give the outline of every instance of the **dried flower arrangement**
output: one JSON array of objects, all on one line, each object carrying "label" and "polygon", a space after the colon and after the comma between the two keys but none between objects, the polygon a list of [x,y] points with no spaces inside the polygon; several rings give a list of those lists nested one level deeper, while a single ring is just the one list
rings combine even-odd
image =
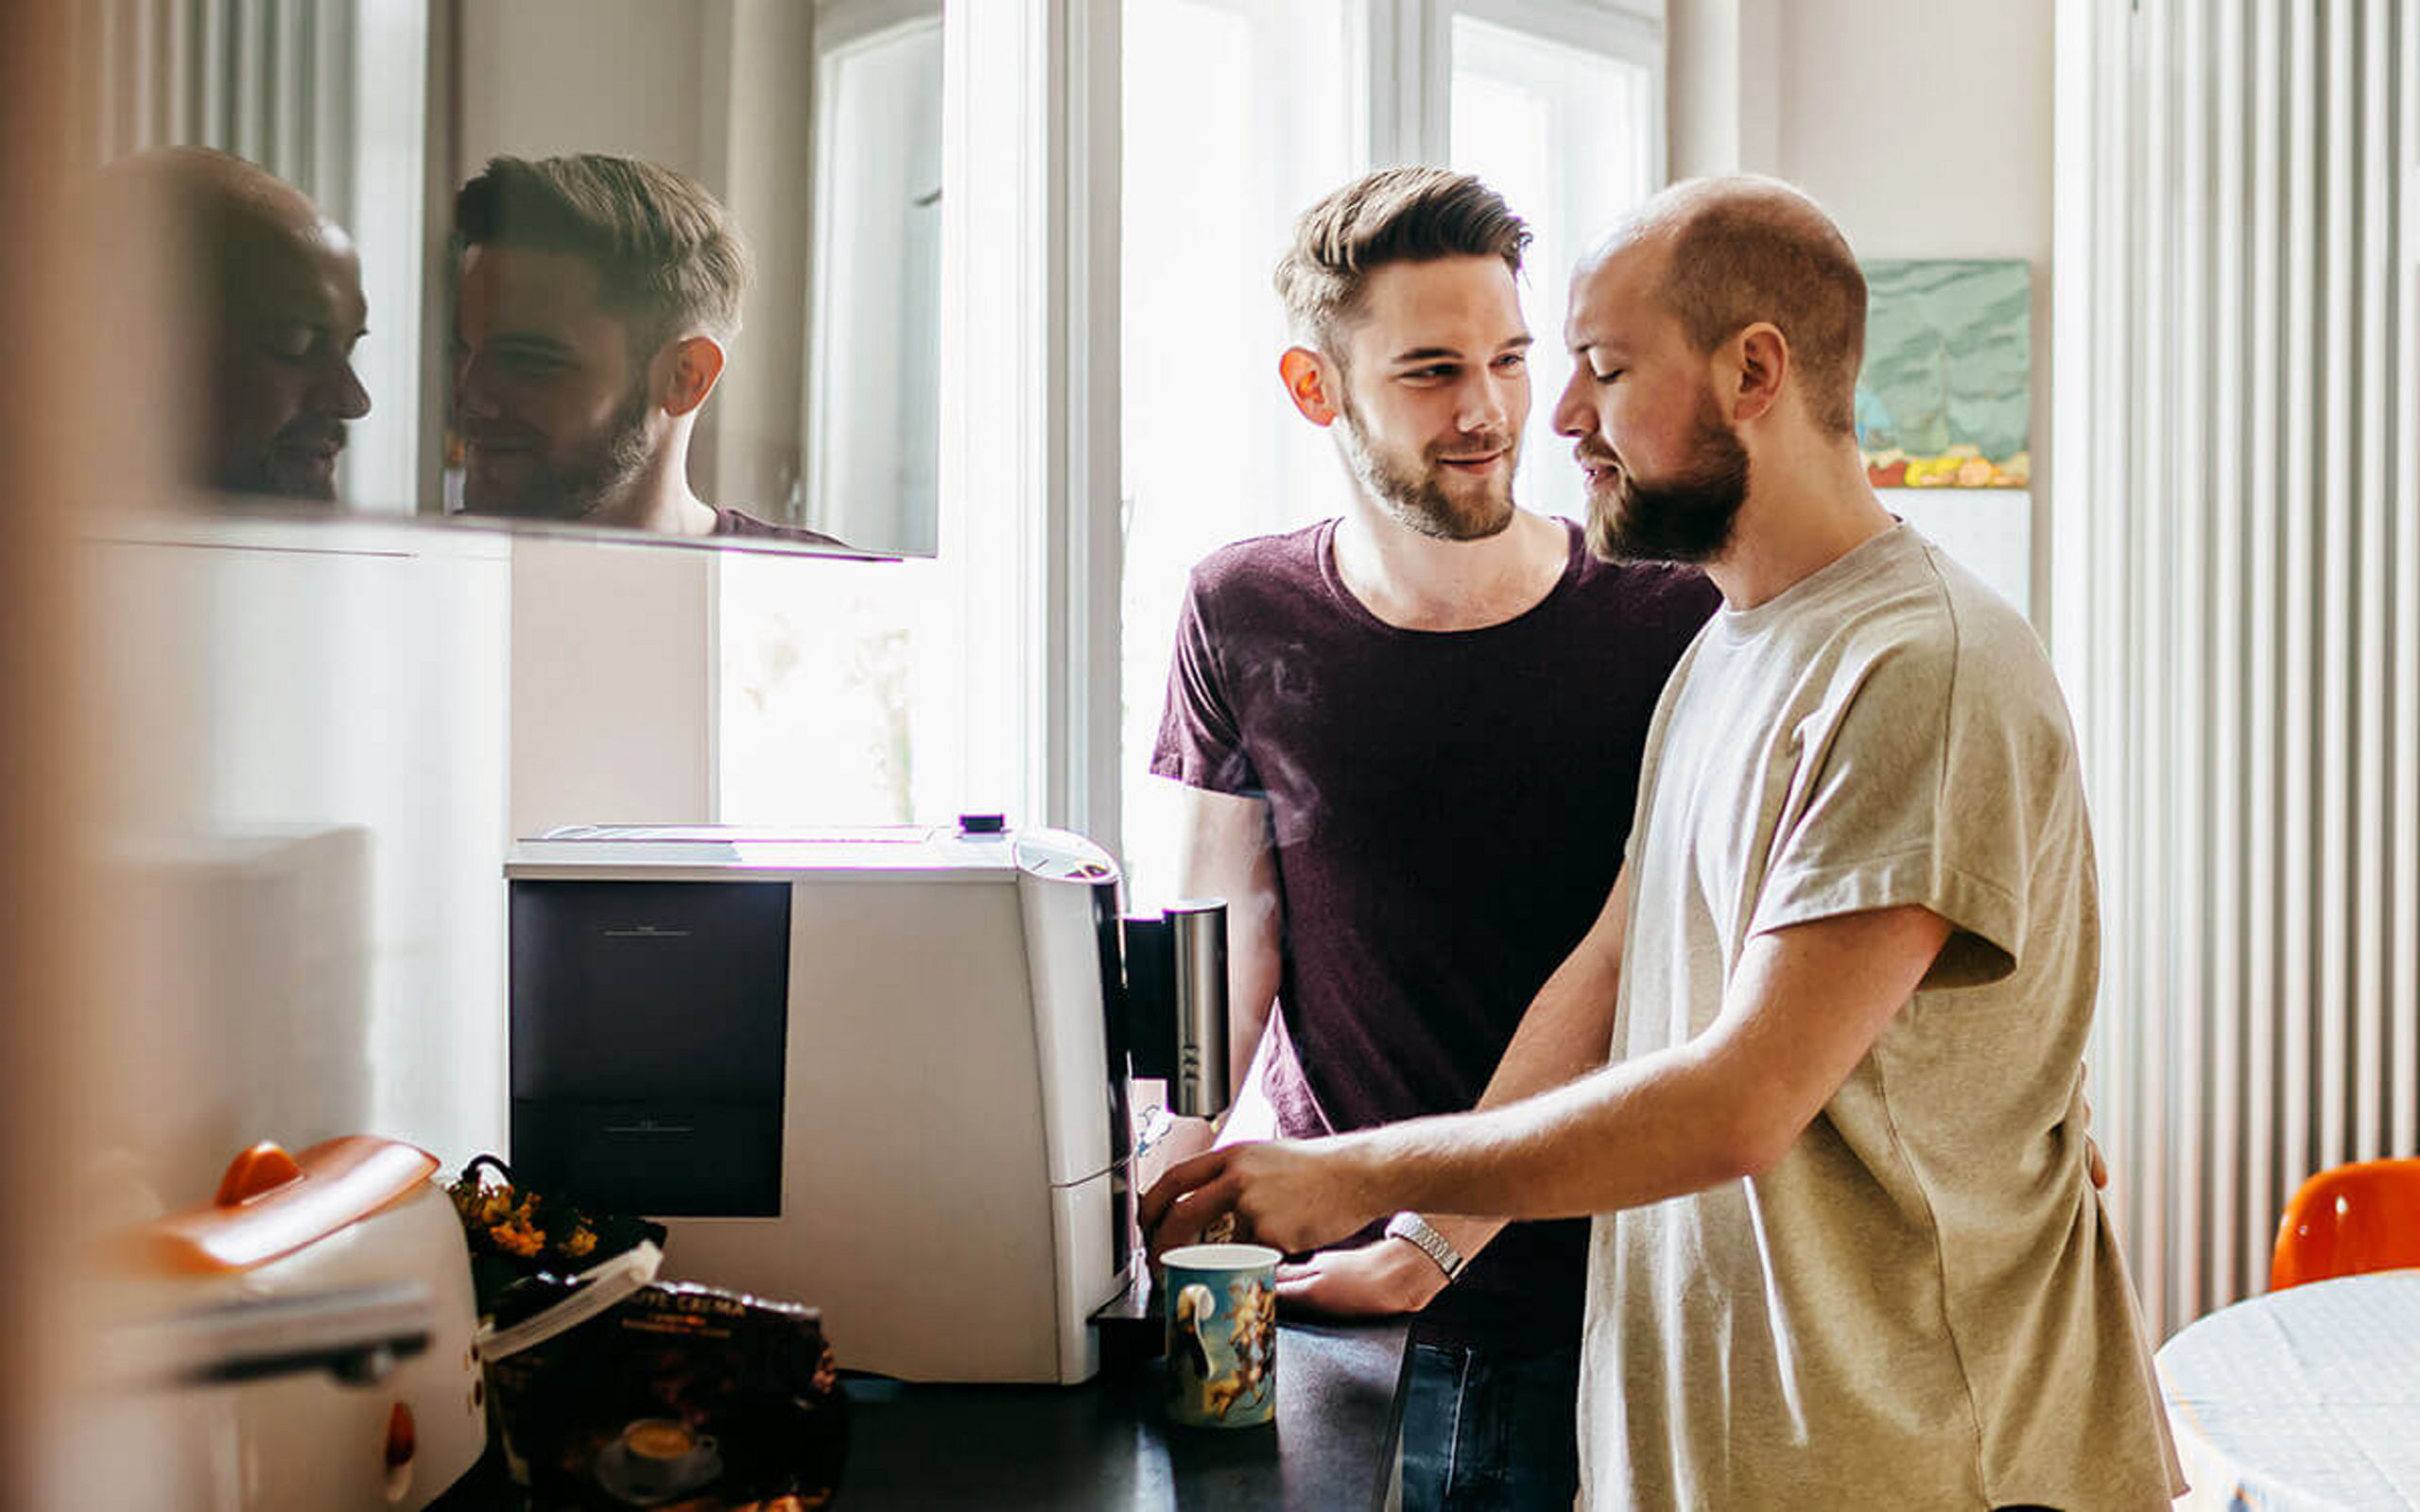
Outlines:
[{"label": "dried flower arrangement", "polygon": [[492,1311],[495,1297],[514,1281],[544,1272],[574,1274],[649,1240],[662,1246],[667,1233],[664,1226],[639,1218],[592,1215],[566,1199],[517,1186],[509,1166],[493,1155],[480,1155],[469,1162],[447,1191],[464,1228],[477,1303],[482,1315]]}]

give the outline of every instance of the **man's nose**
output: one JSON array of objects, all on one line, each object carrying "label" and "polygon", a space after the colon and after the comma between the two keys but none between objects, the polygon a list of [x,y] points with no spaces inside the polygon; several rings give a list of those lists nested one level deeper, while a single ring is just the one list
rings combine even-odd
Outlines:
[{"label": "man's nose", "polygon": [[369,414],[372,408],[371,398],[349,360],[337,367],[323,388],[320,404],[324,413],[345,421],[358,420]]},{"label": "man's nose", "polygon": [[1589,371],[1585,362],[1577,364],[1558,401],[1552,416],[1553,428],[1558,435],[1575,439],[1594,430],[1596,416],[1586,401],[1583,382]]},{"label": "man's nose", "polygon": [[474,358],[464,357],[458,361],[455,373],[454,404],[458,417],[485,420],[495,418],[500,412],[489,393],[484,367]]},{"label": "man's nose", "polygon": [[1467,434],[1506,429],[1511,408],[1504,387],[1507,382],[1523,382],[1527,380],[1483,370],[1478,376],[1463,385],[1456,419],[1459,428]]}]

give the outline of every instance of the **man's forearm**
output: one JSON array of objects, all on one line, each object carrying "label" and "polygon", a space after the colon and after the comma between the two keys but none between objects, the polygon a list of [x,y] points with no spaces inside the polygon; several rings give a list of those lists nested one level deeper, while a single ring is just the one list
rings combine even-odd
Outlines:
[{"label": "man's forearm", "polygon": [[[1519,1219],[1587,1215],[1644,1205],[1768,1170],[1789,1151],[1915,991],[1950,931],[1947,922],[1920,905],[1901,905],[1782,927],[1752,938],[1742,953],[1715,1022],[1685,1043],[1601,1068],[1569,1084],[1509,1104],[1317,1141],[1238,1144],[1188,1161],[1145,1195],[1145,1220],[1164,1243],[1180,1243],[1228,1211],[1240,1214],[1252,1231],[1283,1248],[1312,1248],[1398,1209]],[[1541,1033],[1506,1072],[1506,1093],[1578,1051],[1578,1009],[1560,1034]]]},{"label": "man's forearm", "polygon": [[1229,919],[1230,939],[1228,1049],[1230,1080],[1237,1089],[1253,1062],[1274,1009],[1282,970],[1279,919],[1274,897],[1249,894],[1230,902]]},{"label": "man's forearm", "polygon": [[[1725,1091],[1692,1046],[1599,1070],[1574,1083],[1505,1106],[1403,1123],[1349,1136],[1379,1207],[1482,1218],[1494,1228],[1508,1221],[1586,1216],[1662,1200],[1738,1177],[1753,1168],[1741,1141],[1730,1137],[1720,1107]],[[1458,1219],[1431,1220],[1451,1238],[1462,1227]]]},{"label": "man's forearm", "polygon": [[1381,1205],[1521,1219],[1592,1214],[1656,1202],[1761,1171],[1783,1157],[1914,992],[1949,933],[1947,922],[1919,906],[1902,906],[1814,921],[1758,936],[1743,951],[1717,1022],[1688,1042],[1611,1066],[1525,1100],[1448,1117],[1421,1120],[1357,1134],[1346,1153],[1350,1180]]}]

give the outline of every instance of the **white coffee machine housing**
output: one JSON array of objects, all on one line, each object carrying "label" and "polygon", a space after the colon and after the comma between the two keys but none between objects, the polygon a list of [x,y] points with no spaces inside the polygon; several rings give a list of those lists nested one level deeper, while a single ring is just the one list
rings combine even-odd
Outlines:
[{"label": "white coffee machine housing", "polygon": [[1115,989],[1116,868],[1105,851],[1062,831],[984,833],[958,828],[769,832],[593,827],[518,843],[510,851],[513,1165],[526,1182],[667,1223],[664,1275],[820,1307],[841,1365],[922,1382],[1076,1383],[1098,1368],[1090,1315],[1127,1286],[1109,1026]]}]

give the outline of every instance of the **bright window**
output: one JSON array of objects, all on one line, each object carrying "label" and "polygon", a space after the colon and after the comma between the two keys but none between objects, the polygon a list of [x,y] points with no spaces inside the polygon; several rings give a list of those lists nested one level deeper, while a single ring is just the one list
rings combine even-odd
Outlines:
[{"label": "bright window", "polygon": [[[1305,422],[1283,395],[1275,366],[1289,338],[1270,277],[1299,213],[1368,164],[1372,123],[1431,122],[1431,136],[1405,155],[1470,170],[1498,188],[1536,233],[1523,301],[1539,342],[1519,497],[1526,506],[1577,517],[1583,508],[1579,477],[1550,425],[1550,406],[1567,369],[1561,338],[1567,272],[1591,237],[1651,191],[1660,176],[1660,27],[1624,6],[1558,0],[1127,0],[1124,11],[1123,463],[1125,528],[1121,669],[1122,832],[1132,903],[1164,905],[1173,889],[1178,795],[1149,771],[1179,606],[1190,565],[1224,543],[1341,513],[1348,486],[1330,437]],[[1398,67],[1408,37],[1425,37],[1446,98],[1427,97],[1422,69]]]},{"label": "bright window", "polygon": [[[731,823],[942,823],[964,812],[999,811],[1020,825],[1043,822],[1041,715],[1044,699],[1041,540],[1047,526],[1043,432],[1027,397],[1045,387],[1044,208],[1028,190],[1044,159],[1046,74],[1030,65],[1047,22],[1043,6],[986,3],[951,7],[943,38],[942,175],[938,347],[961,358],[942,363],[935,395],[900,397],[896,407],[910,419],[924,404],[940,438],[938,555],[932,559],[865,563],[734,552],[718,558],[717,818]],[[873,409],[890,409],[898,372],[876,375]]]},{"label": "bright window", "polygon": [[1006,796],[965,768],[968,747],[951,667],[964,637],[953,575],[942,561],[857,562],[735,554],[720,560],[719,816],[725,822],[780,824],[939,822],[967,808],[1006,806]]},{"label": "bright window", "polygon": [[1569,444],[1552,434],[1551,408],[1569,369],[1563,336],[1569,270],[1615,219],[1645,199],[1657,182],[1657,96],[1653,63],[1462,14],[1451,23],[1451,164],[1495,186],[1528,222],[1535,239],[1526,256],[1525,310],[1537,341],[1532,408],[1525,438],[1518,497],[1530,508],[1576,519],[1585,518],[1582,475],[1568,461]]},{"label": "bright window", "polygon": [[1350,0],[1127,0],[1124,9],[1122,332],[1124,567],[1121,642],[1122,826],[1132,903],[1164,901],[1173,883],[1174,794],[1144,774],[1160,711],[1178,609],[1190,565],[1226,541],[1303,524],[1335,511],[1340,466],[1327,436],[1302,421],[1286,398],[1275,367],[1289,338],[1270,278],[1299,212],[1357,171],[1362,159],[1352,78],[1362,65],[1354,39],[1358,7]]},{"label": "bright window", "polygon": [[[1274,369],[1288,337],[1270,277],[1300,211],[1368,164],[1374,140],[1409,159],[1455,163],[1497,185],[1538,232],[1526,301],[1541,347],[1521,497],[1535,507],[1574,513],[1580,493],[1544,417],[1563,378],[1560,334],[1564,276],[1591,234],[1650,190],[1661,173],[1661,26],[1613,0],[1124,0],[1120,16],[1119,487],[1123,564],[1115,677],[1122,850],[1133,905],[1164,903],[1173,884],[1175,794],[1146,773],[1187,570],[1221,543],[1340,513],[1347,486],[1329,436],[1305,423],[1287,402]],[[945,175],[957,198],[943,200],[942,352],[994,354],[981,364],[943,360],[942,532],[937,560],[874,564],[727,557],[721,566],[720,817],[733,822],[934,822],[979,806],[1035,819],[1048,742],[1082,745],[1087,733],[1043,727],[1052,687],[1034,627],[1044,618],[1051,490],[1039,477],[1031,405],[1048,383],[1029,355],[1066,313],[1028,301],[1044,202],[1032,160],[1012,160],[1017,122],[1043,118],[1029,38],[973,36],[985,26],[1039,33],[1039,6],[956,6],[947,64]]]}]

